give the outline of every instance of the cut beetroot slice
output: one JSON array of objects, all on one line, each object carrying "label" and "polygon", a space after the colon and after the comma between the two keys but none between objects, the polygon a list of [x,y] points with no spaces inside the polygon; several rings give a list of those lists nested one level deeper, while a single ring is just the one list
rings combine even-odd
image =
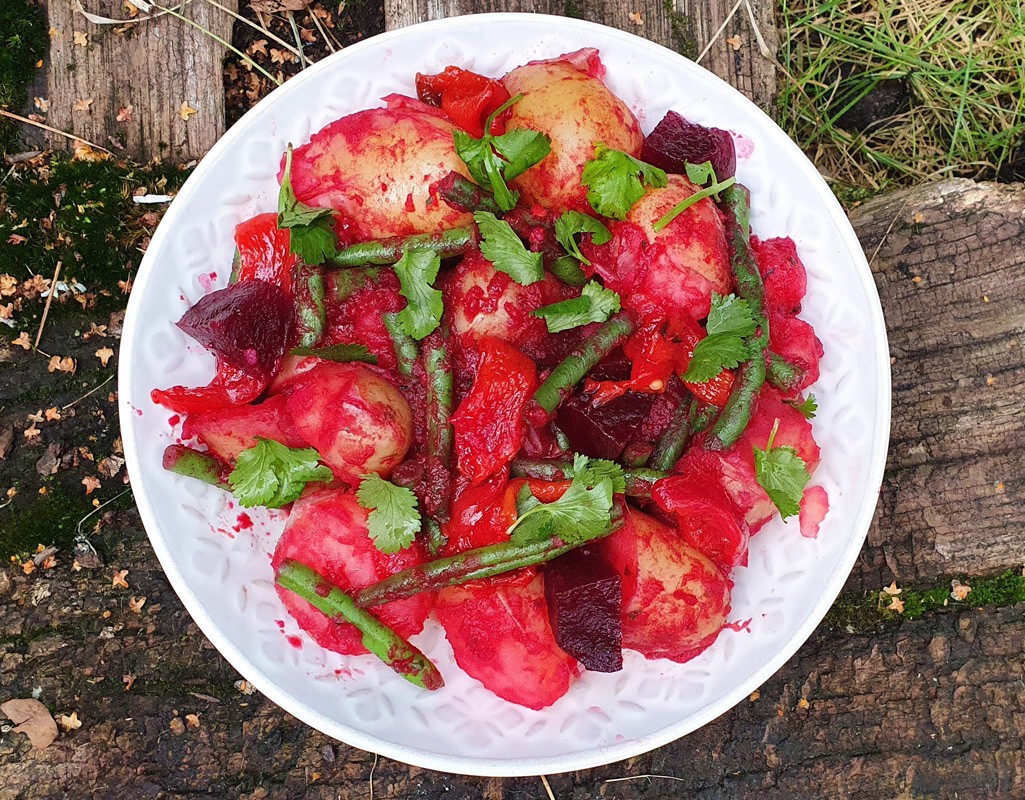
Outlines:
[{"label": "cut beetroot slice", "polygon": [[622,628],[621,624],[622,582],[618,572],[596,551],[589,548],[581,548],[570,552],[549,563],[544,572],[545,593],[550,623],[558,645],[586,669],[598,672],[615,672],[622,669]]},{"label": "cut beetroot slice", "polygon": [[685,163],[698,164],[710,161],[717,177],[720,181],[736,175],[736,154],[733,140],[728,132],[717,128],[710,128],[690,122],[676,112],[670,111],[645,139],[641,156],[642,160],[671,173],[686,174]]},{"label": "cut beetroot slice", "polygon": [[177,324],[180,329],[212,351],[221,359],[251,374],[269,378],[276,363],[283,355],[292,331],[294,312],[294,305],[291,296],[278,286],[262,280],[249,280],[232,285],[204,296],[184,314]]}]

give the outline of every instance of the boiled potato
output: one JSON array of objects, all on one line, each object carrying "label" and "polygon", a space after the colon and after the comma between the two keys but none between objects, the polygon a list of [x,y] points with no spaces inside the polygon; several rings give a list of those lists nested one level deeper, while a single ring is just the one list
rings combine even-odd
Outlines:
[{"label": "boiled potato", "polygon": [[294,150],[291,181],[298,199],[311,205],[337,209],[360,240],[438,231],[471,223],[471,216],[456,210],[431,193],[431,186],[453,170],[469,177],[465,166],[455,151],[453,137],[454,126],[435,109],[405,98],[403,102],[392,101],[392,107],[361,111],[339,119],[312,136],[310,143]]},{"label": "boiled potato", "polygon": [[559,212],[569,209],[591,212],[586,199],[587,188],[581,185],[581,173],[586,160],[593,158],[595,145],[601,143],[634,156],[640,155],[643,139],[639,123],[628,107],[605,86],[601,79],[604,70],[594,49],[586,49],[551,60],[530,63],[512,70],[502,79],[511,96],[524,95],[513,107],[507,123],[507,129],[524,127],[544,132],[551,137],[551,153],[512,182],[525,200]]}]

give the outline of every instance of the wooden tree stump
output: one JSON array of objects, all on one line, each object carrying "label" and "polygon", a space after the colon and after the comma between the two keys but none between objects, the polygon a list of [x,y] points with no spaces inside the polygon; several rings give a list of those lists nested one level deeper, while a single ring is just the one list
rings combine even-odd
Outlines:
[{"label": "wooden tree stump", "polygon": [[886,318],[893,364],[893,420],[889,459],[878,518],[849,586],[861,589],[877,588],[894,577],[901,581],[920,581],[941,575],[990,573],[1025,564],[1025,484],[1021,468],[1025,439],[1025,346],[1025,185],[977,184],[967,180],[953,180],[879,197],[854,210],[851,218],[873,267]]},{"label": "wooden tree stump", "polygon": [[[179,11],[210,33],[205,32],[169,14],[120,26],[91,24],[77,9],[78,0],[49,0],[47,7],[52,36],[48,78],[49,124],[141,162],[156,157],[182,162],[202,157],[225,131],[222,65],[225,49],[214,37],[231,40],[233,17],[202,0],[187,2]],[[80,0],[89,12],[117,20],[126,16],[120,0]],[[222,5],[235,11],[238,0],[218,0]],[[53,139],[55,147],[68,145],[64,139]],[[167,7],[176,8],[177,4],[167,0]]]},{"label": "wooden tree stump", "polygon": [[773,60],[760,53],[751,19],[755,20],[770,53],[778,50],[778,36],[775,26],[775,4],[764,0],[750,0],[750,16],[742,3],[735,9],[732,0],[680,0],[675,4],[661,0],[641,0],[632,4],[613,0],[576,0],[569,2],[545,0],[385,0],[386,27],[393,29],[420,22],[463,14],[495,12],[528,12],[579,17],[628,31],[675,50],[691,58],[696,58],[712,43],[701,64],[743,92],[764,110],[772,110],[776,88],[776,69]]}]

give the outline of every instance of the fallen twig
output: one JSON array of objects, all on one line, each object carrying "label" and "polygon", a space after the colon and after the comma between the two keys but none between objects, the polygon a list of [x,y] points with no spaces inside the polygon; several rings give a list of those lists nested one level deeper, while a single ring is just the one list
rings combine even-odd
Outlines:
[{"label": "fallen twig", "polygon": [[65,137],[106,153],[112,156],[116,155],[110,150],[78,136],[61,130],[37,121],[13,113],[4,109],[0,109],[0,116],[5,116],[25,124],[31,125]]},{"label": "fallen twig", "polygon": [[53,299],[56,294],[55,288],[61,269],[62,261],[58,260],[55,267],[54,275],[52,279],[43,312],[33,346],[33,351],[37,350]]}]

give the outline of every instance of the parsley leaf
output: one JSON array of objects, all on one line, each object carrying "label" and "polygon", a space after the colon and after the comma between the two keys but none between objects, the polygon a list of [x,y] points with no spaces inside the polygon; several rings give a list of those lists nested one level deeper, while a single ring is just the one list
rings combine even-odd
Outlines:
[{"label": "parsley leaf", "polygon": [[494,136],[490,133],[493,122],[502,113],[521,99],[522,94],[511,98],[489,116],[484,126],[484,133],[481,139],[475,139],[462,130],[455,130],[453,134],[456,152],[466,165],[475,182],[483,186],[489,186],[500,208],[505,211],[513,209],[518,199],[518,193],[509,189],[506,182],[513,179],[543,159],[551,151],[551,140],[546,134],[527,128],[512,129],[499,136]]},{"label": "parsley leaf", "polygon": [[544,318],[549,332],[555,333],[595,322],[603,322],[621,309],[620,295],[592,280],[585,285],[580,296],[545,306],[531,312],[532,316]]},{"label": "parsley leaf", "polygon": [[581,253],[574,235],[588,233],[592,234],[592,244],[601,245],[611,240],[612,236],[607,227],[600,221],[588,215],[575,211],[570,210],[563,213],[555,224],[555,235],[557,240],[569,254],[573,256],[580,262],[589,266],[591,262]]},{"label": "parsley leaf", "polygon": [[513,543],[524,544],[557,536],[565,542],[575,544],[582,543],[599,536],[607,530],[610,524],[616,480],[607,466],[593,467],[587,457],[577,453],[574,457],[572,482],[562,497],[552,503],[542,503],[529,491],[529,484],[525,485],[517,500],[518,518],[509,530]]},{"label": "parsley leaf", "polygon": [[313,347],[307,347],[303,346],[290,348],[289,354],[302,357],[316,357],[324,360],[343,363],[357,361],[373,364],[377,364],[377,356],[370,352],[366,345],[356,344],[337,344],[329,346]]},{"label": "parsley leaf", "polygon": [[397,319],[404,332],[418,341],[423,339],[438,327],[443,313],[442,291],[433,288],[433,283],[438,274],[441,262],[440,256],[429,251],[406,248],[394,268],[400,282],[400,294],[408,300],[407,305],[398,314]]},{"label": "parsley leaf", "polygon": [[701,383],[713,378],[725,369],[735,368],[751,354],[746,338],[754,334],[757,324],[749,302],[731,295],[724,297],[713,293],[711,308],[707,322],[707,336],[697,343],[687,370],[682,377],[685,382]]},{"label": "parsley leaf", "polygon": [[286,153],[286,161],[279,192],[277,228],[282,229],[290,229],[290,251],[311,266],[317,266],[337,254],[337,239],[333,227],[334,213],[332,209],[312,207],[301,202],[296,198],[291,182],[291,173],[293,149],[290,143]]},{"label": "parsley leaf", "polygon": [[814,419],[818,408],[817,400],[813,394],[809,394],[801,403],[789,403],[807,419]]},{"label": "parsley leaf", "polygon": [[666,227],[678,216],[692,206],[704,199],[713,196],[717,198],[721,191],[733,185],[736,181],[735,176],[719,182],[709,161],[697,165],[685,162],[685,170],[689,179],[698,186],[702,186],[708,181],[712,181],[709,185],[699,190],[679,203],[654,223],[653,230],[657,233]]},{"label": "parsley leaf", "polygon": [[247,507],[262,505],[272,508],[279,508],[297,499],[308,482],[330,482],[333,478],[333,473],[328,467],[318,463],[319,455],[313,448],[293,449],[270,439],[256,437],[257,444],[240,452],[237,457],[235,467],[227,478],[240,505]]},{"label": "parsley leaf", "polygon": [[641,161],[623,152],[611,149],[602,143],[595,146],[595,158],[587,161],[582,172],[581,183],[588,187],[587,199],[592,208],[600,215],[624,221],[631,207],[645,194],[644,185],[659,188],[667,186],[667,176],[663,170]]},{"label": "parsley leaf", "polygon": [[373,474],[363,476],[357,492],[357,500],[362,507],[369,510],[368,527],[369,535],[375,546],[383,553],[395,553],[411,545],[422,525],[416,495],[407,487],[400,487]]},{"label": "parsley leaf", "polygon": [[765,491],[776,506],[784,520],[799,513],[801,500],[805,487],[811,478],[803,459],[798,456],[795,448],[783,446],[774,448],[773,444],[780,422],[777,418],[764,450],[754,447],[755,472],[756,480]]},{"label": "parsley leaf", "polygon": [[541,254],[529,251],[509,223],[488,212],[478,211],[473,214],[483,240],[480,245],[481,253],[493,264],[496,269],[509,275],[513,280],[522,285],[529,285],[538,281],[544,277]]}]

